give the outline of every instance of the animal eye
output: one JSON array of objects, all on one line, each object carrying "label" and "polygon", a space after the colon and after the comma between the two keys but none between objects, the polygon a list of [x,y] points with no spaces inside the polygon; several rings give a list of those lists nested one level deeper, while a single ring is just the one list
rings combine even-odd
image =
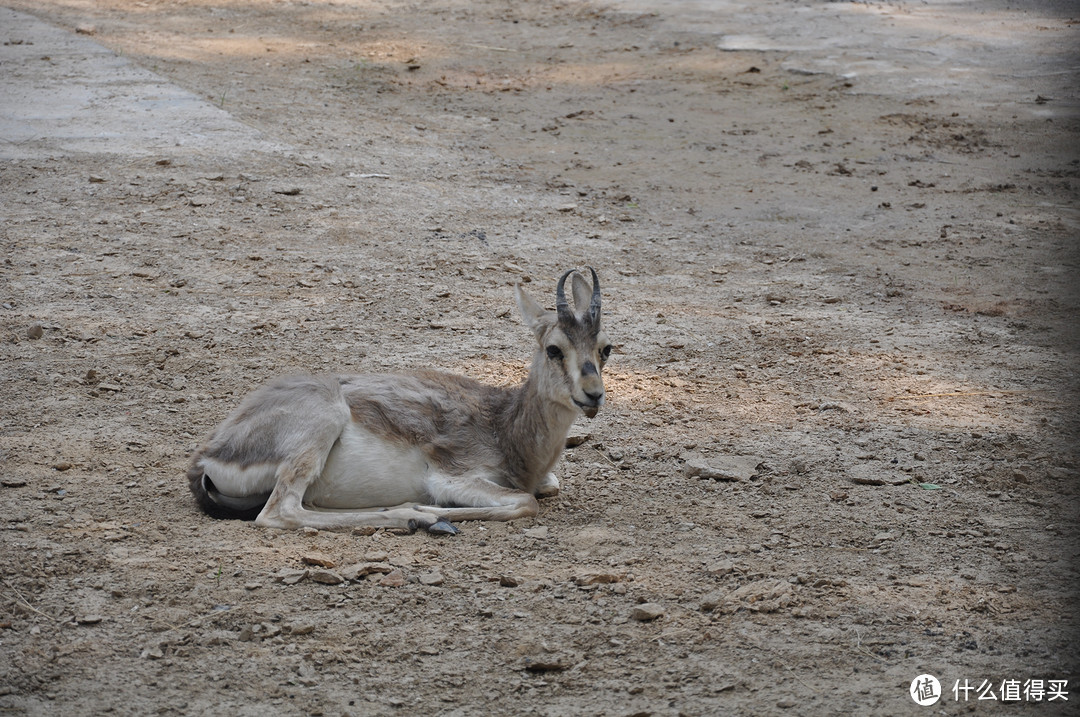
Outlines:
[{"label": "animal eye", "polygon": [[563,353],[559,347],[554,345],[549,345],[546,349],[547,356],[551,359],[556,360],[561,360],[563,357]]},{"label": "animal eye", "polygon": [[603,347],[600,352],[601,359],[605,362],[609,358],[612,350],[612,346],[610,344]]}]

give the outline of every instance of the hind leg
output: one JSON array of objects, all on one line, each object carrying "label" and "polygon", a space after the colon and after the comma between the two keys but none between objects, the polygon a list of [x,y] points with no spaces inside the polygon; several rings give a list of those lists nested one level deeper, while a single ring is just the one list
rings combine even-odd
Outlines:
[{"label": "hind leg", "polygon": [[308,487],[322,472],[328,451],[312,450],[288,460],[279,466],[275,488],[255,521],[258,526],[285,529],[295,529],[306,527],[327,530],[341,530],[364,526],[413,530],[422,529],[438,533],[457,532],[443,520],[442,512],[436,508],[429,510],[413,507],[395,507],[383,509],[347,510],[312,510],[304,505],[303,499]]}]

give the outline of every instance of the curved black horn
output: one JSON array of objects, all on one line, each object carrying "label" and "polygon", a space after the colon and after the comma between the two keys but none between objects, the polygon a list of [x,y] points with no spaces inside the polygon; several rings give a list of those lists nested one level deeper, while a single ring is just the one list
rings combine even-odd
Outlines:
[{"label": "curved black horn", "polygon": [[601,297],[598,277],[595,271],[592,267],[587,267],[591,273],[593,285],[593,290],[588,315],[590,320],[595,327],[599,328],[601,308]]},{"label": "curved black horn", "polygon": [[576,270],[572,269],[565,272],[558,281],[556,293],[556,309],[559,322],[573,322],[575,317],[567,302],[564,288],[565,280]]}]

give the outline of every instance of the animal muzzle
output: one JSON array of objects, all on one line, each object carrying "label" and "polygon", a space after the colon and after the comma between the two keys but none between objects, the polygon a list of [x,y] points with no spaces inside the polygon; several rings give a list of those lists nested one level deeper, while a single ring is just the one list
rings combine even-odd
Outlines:
[{"label": "animal muzzle", "polygon": [[596,416],[604,402],[604,393],[595,394],[588,392],[584,392],[585,400],[581,401],[574,399],[574,403],[581,409],[585,416],[591,419]]}]

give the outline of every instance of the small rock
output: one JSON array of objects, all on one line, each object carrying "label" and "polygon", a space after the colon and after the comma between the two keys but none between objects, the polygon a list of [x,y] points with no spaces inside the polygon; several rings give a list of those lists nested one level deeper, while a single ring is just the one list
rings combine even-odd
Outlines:
[{"label": "small rock", "polygon": [[549,528],[546,526],[541,526],[539,527],[531,528],[524,531],[526,537],[542,540],[547,538],[549,533]]},{"label": "small rock", "polygon": [[140,659],[152,659],[154,660],[164,658],[164,651],[160,645],[155,645],[144,649],[140,654]]},{"label": "small rock", "polygon": [[571,448],[579,446],[586,442],[592,435],[588,433],[572,433],[567,436],[565,445],[567,448]]},{"label": "small rock", "polygon": [[[69,462],[64,461],[55,464],[52,466],[55,471],[64,472],[70,470],[73,466],[73,464]],[[51,492],[57,492],[56,490]]]},{"label": "small rock", "polygon": [[643,622],[655,620],[665,614],[664,608],[658,604],[654,603],[644,603],[634,607],[631,614],[632,619]]},{"label": "small rock", "polygon": [[315,628],[314,624],[309,622],[298,622],[294,623],[290,623],[285,626],[286,631],[293,635],[304,635],[311,634]]},{"label": "small rock", "polygon": [[206,646],[218,646],[231,644],[236,638],[235,634],[226,630],[214,630],[204,635],[200,638],[199,643]]},{"label": "small rock", "polygon": [[901,485],[911,480],[907,475],[892,472],[886,469],[879,468],[872,465],[853,465],[849,471],[850,480],[856,484],[877,486],[892,485]]},{"label": "small rock", "polygon": [[536,673],[562,671],[567,669],[572,665],[572,661],[564,656],[546,656],[524,657],[522,664],[523,668],[527,671]]},{"label": "small rock", "polygon": [[721,605],[727,593],[725,590],[715,590],[705,595],[701,600],[699,604],[702,611],[707,612],[711,612]]},{"label": "small rock", "polygon": [[325,554],[317,552],[312,552],[301,555],[301,562],[308,565],[312,565],[325,568],[334,568],[336,565],[335,561]]},{"label": "small rock", "polygon": [[12,488],[22,487],[27,485],[27,480],[20,478],[4,478],[0,480],[0,486]]},{"label": "small rock", "polygon": [[432,572],[422,573],[419,577],[419,582],[424,585],[433,586],[438,586],[443,584],[445,580],[443,575],[438,571],[430,571]]},{"label": "small rock", "polygon": [[311,580],[322,584],[333,585],[341,584],[345,581],[342,575],[334,571],[325,569],[312,570],[309,576]]},{"label": "small rock", "polygon": [[518,587],[521,583],[520,579],[514,576],[508,575],[501,575],[498,580],[500,587],[507,587],[511,588]]},{"label": "small rock", "polygon": [[386,574],[391,572],[393,568],[384,562],[366,562],[358,563],[344,568],[339,572],[345,580],[357,581],[371,574],[375,573]]},{"label": "small rock", "polygon": [[747,609],[753,612],[770,613],[791,606],[796,600],[792,584],[784,580],[761,579],[743,586],[725,595],[716,605],[713,609],[718,609],[725,613],[733,613],[740,609]]},{"label": "small rock", "polygon": [[620,582],[625,576],[613,573],[586,573],[573,578],[575,583],[580,586],[606,584],[611,584]]},{"label": "small rock", "polygon": [[734,563],[730,560],[722,560],[712,564],[707,567],[707,572],[712,575],[719,577],[732,573],[734,570]]},{"label": "small rock", "polygon": [[403,572],[399,569],[395,569],[383,576],[379,581],[379,585],[385,587],[400,587],[405,585],[407,581]]},{"label": "small rock", "polygon": [[80,34],[90,36],[95,35],[97,31],[96,26],[91,24],[81,24],[76,26],[75,30],[77,34]]},{"label": "small rock", "polygon": [[81,616],[76,618],[76,622],[81,625],[95,625],[101,623],[103,619],[103,617],[99,615],[92,615]]},{"label": "small rock", "polygon": [[287,568],[283,568],[277,572],[274,576],[276,580],[286,585],[294,585],[298,583],[308,576],[309,572],[307,569],[301,570]]},{"label": "small rock", "polygon": [[685,460],[684,472],[689,477],[698,477],[706,479],[734,481],[748,481],[756,475],[759,467],[764,462],[762,458],[755,456],[735,456],[715,457],[707,460],[698,456],[687,456]]},{"label": "small rock", "polygon": [[27,330],[27,335],[29,339],[36,340],[42,338],[44,334],[44,328],[42,324],[38,322],[34,322]]},{"label": "small rock", "polygon": [[295,196],[301,194],[302,190],[298,187],[289,187],[287,188],[273,189],[273,193],[289,196]]}]

